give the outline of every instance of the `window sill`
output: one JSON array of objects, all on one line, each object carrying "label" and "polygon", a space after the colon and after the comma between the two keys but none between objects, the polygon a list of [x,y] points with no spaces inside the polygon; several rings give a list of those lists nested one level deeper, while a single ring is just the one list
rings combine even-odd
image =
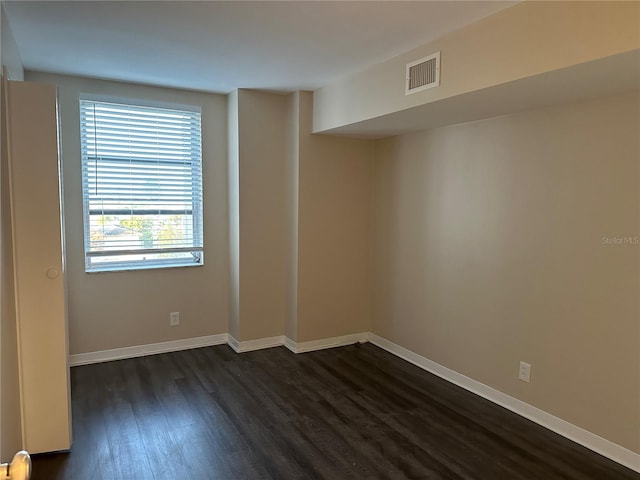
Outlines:
[{"label": "window sill", "polygon": [[150,265],[141,266],[139,265],[134,266],[130,265],[124,266],[108,266],[96,268],[85,269],[85,273],[90,274],[116,272],[132,272],[137,271],[158,270],[162,270],[179,268],[204,267],[204,263],[190,263],[186,264]]}]

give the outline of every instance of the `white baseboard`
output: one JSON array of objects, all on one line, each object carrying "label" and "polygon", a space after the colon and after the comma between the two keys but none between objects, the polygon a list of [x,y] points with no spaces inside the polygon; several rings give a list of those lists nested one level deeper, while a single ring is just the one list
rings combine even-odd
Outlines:
[{"label": "white baseboard", "polygon": [[368,338],[371,343],[425,370],[507,409],[610,459],[640,473],[640,454],[634,452],[535,407],[441,365],[370,332]]},{"label": "white baseboard", "polygon": [[302,353],[348,345],[356,343],[363,343],[368,341],[368,332],[362,332],[364,333],[350,334],[336,337],[304,342],[295,342],[287,337],[284,344],[288,349],[295,353]]},{"label": "white baseboard", "polygon": [[286,336],[278,336],[246,341],[239,341],[229,334],[228,344],[238,353],[279,346],[284,346],[295,353],[302,353],[352,344],[358,342],[362,343],[368,341],[368,332],[351,334],[335,337],[299,343]]},{"label": "white baseboard", "polygon": [[277,336],[260,339],[245,341],[239,341],[229,334],[228,344],[238,353],[279,346],[284,346],[295,353],[303,353],[318,350],[348,345],[358,342],[362,343],[368,341],[368,331],[363,333],[351,334],[335,337],[305,342],[294,342],[291,338],[284,336]]},{"label": "white baseboard", "polygon": [[69,366],[77,366],[162,353],[222,344],[227,343],[235,352],[240,353],[279,346],[285,346],[295,353],[299,353],[347,345],[357,342],[367,342],[368,333],[353,334],[307,342],[297,343],[285,336],[277,336],[245,341],[239,341],[228,333],[158,343],[119,348],[93,352],[69,355]]},{"label": "white baseboard", "polygon": [[294,353],[296,353],[296,342],[295,342],[290,338],[285,336],[284,342],[284,346]]},{"label": "white baseboard", "polygon": [[285,341],[285,336],[277,336],[258,339],[245,341],[239,341],[229,334],[228,337],[228,344],[236,353],[240,353],[284,345]]},{"label": "white baseboard", "polygon": [[134,346],[79,354],[69,355],[69,361],[70,366],[77,366],[143,356],[215,345],[227,343],[228,339],[228,334],[219,334],[171,341],[151,344]]}]

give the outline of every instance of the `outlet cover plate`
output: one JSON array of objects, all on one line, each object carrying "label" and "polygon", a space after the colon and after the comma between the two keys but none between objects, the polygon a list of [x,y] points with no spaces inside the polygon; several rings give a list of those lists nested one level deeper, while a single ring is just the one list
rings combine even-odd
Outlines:
[{"label": "outlet cover plate", "polygon": [[523,381],[526,382],[530,382],[531,369],[531,365],[525,362],[521,361],[520,364],[519,370],[519,374],[518,378]]}]

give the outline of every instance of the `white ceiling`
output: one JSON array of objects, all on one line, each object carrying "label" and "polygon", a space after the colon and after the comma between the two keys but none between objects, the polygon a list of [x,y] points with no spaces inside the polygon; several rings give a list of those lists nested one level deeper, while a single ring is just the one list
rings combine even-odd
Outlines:
[{"label": "white ceiling", "polygon": [[141,1],[51,1],[47,2],[4,1],[5,11],[26,69],[217,92],[227,92],[235,88],[250,88],[288,91],[301,89],[314,90],[340,77],[380,62],[507,7],[517,2],[476,1],[287,1],[283,2],[205,1],[194,2],[180,1],[149,2]]}]

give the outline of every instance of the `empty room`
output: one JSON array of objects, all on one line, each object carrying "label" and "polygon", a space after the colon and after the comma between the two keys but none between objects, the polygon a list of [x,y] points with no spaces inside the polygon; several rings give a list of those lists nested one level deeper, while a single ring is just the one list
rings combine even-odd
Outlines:
[{"label": "empty room", "polygon": [[1,0],[0,332],[0,477],[13,480],[458,479],[479,480],[640,479],[640,1],[17,1]]}]

